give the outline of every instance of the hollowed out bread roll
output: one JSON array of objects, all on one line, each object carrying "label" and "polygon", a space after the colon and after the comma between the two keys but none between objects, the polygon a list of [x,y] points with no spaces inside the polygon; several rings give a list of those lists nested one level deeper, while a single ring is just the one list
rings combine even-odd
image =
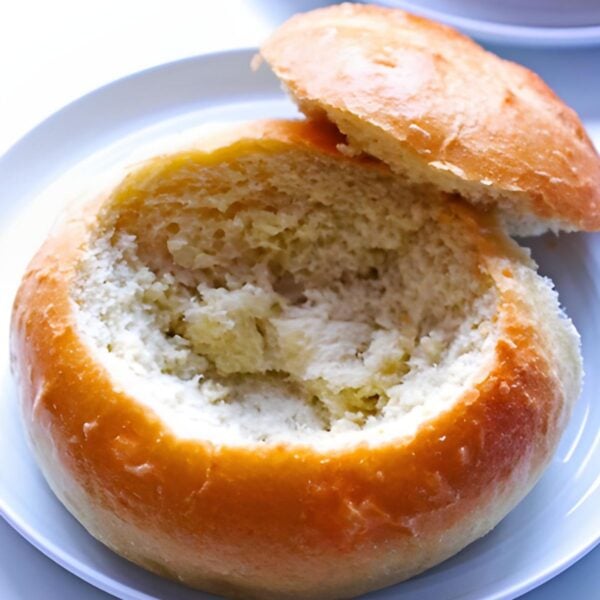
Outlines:
[{"label": "hollowed out bread roll", "polygon": [[12,343],[13,365],[20,381],[26,426],[44,475],[60,499],[94,536],[125,557],[153,571],[214,593],[247,598],[346,598],[405,579],[445,559],[490,530],[529,491],[549,461],[579,391],[581,374],[577,332],[561,311],[551,284],[536,273],[534,262],[486,216],[423,183],[414,185],[375,161],[345,156],[335,149],[342,138],[323,127],[303,122],[263,122],[238,128],[137,165],[120,184],[65,217],[31,263],[15,302]]},{"label": "hollowed out bread roll", "polygon": [[482,208],[499,206],[504,225],[515,234],[539,233],[545,230],[600,230],[600,159],[575,112],[568,108],[537,75],[517,64],[501,59],[452,29],[402,11],[358,4],[342,4],[298,15],[279,28],[260,50],[301,108],[311,118],[328,118],[348,135],[350,146],[378,157],[415,181],[426,180],[449,192],[457,192]]}]

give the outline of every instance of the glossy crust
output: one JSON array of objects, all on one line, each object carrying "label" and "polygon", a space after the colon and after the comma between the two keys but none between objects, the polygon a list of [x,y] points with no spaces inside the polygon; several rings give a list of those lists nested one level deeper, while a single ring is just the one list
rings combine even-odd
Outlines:
[{"label": "glossy crust", "polygon": [[354,145],[389,163],[395,170],[416,178],[437,179],[436,183],[449,191],[455,190],[477,202],[498,202],[514,223],[516,216],[535,216],[535,220],[515,225],[518,233],[537,232],[545,228],[600,230],[600,160],[575,112],[566,106],[537,75],[517,64],[500,59],[452,29],[402,11],[358,4],[343,4],[299,15],[282,25],[260,50],[305,113],[316,118],[326,117],[337,124]]},{"label": "glossy crust", "polygon": [[[405,579],[448,557],[493,527],[531,489],[553,452],[578,392],[580,373],[576,336],[556,311],[543,320],[537,317],[533,305],[548,302],[548,290],[534,289],[524,273],[533,274],[517,246],[467,208],[455,208],[463,213],[466,233],[479,245],[483,264],[495,280],[502,299],[498,317],[502,332],[494,361],[481,376],[479,384],[458,400],[451,410],[424,424],[413,438],[322,453],[305,446],[215,447],[206,442],[177,439],[149,409],[116,385],[78,333],[69,285],[104,194],[83,209],[69,214],[48,239],[27,270],[14,305],[11,341],[13,368],[20,384],[25,422],[41,468],[59,498],[93,535],[123,556],[151,570],[200,588],[232,597],[261,598],[346,598]],[[310,124],[262,123],[226,136],[223,148],[213,139],[208,154],[196,148],[184,153],[207,165],[245,151],[274,152],[300,144],[316,153],[335,153],[336,137]]]}]

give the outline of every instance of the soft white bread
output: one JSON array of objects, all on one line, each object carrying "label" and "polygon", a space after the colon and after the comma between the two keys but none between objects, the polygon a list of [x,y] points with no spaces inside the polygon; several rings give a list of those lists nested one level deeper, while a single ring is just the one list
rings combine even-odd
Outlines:
[{"label": "soft white bread", "polygon": [[279,28],[260,50],[300,107],[309,117],[331,119],[348,138],[351,147],[382,159],[397,172],[415,181],[433,181],[438,188],[457,193],[480,206],[499,206],[506,225],[513,234],[532,234],[547,230],[600,230],[600,160],[577,116],[533,72],[485,51],[471,40],[449,28],[398,10],[346,3],[296,16]]},{"label": "soft white bread", "polygon": [[580,388],[581,370],[577,333],[560,309],[550,283],[538,275],[529,256],[504,234],[491,215],[485,216],[425,184],[413,185],[372,159],[347,157],[336,149],[343,140],[336,132],[308,122],[265,122],[241,127],[136,166],[119,185],[78,209],[71,209],[31,263],[15,301],[12,331],[13,368],[20,382],[25,422],[41,468],[58,497],[94,536],[131,561],[190,585],[235,598],[346,598],[402,580],[443,560],[491,529],[534,485],[552,454]]}]

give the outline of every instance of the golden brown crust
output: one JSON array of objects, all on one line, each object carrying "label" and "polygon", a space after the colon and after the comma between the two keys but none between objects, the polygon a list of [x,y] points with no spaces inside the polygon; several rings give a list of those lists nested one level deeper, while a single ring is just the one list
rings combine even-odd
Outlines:
[{"label": "golden brown crust", "polygon": [[[501,331],[496,360],[485,377],[450,410],[422,426],[414,438],[385,445],[325,453],[306,447],[264,445],[247,448],[216,447],[204,442],[178,439],[150,410],[117,386],[78,334],[70,291],[75,265],[86,243],[88,225],[99,205],[97,200],[82,213],[65,220],[46,242],[26,272],[14,306],[12,337],[13,368],[20,382],[25,422],[45,476],[64,503],[94,535],[124,556],[152,570],[207,590],[232,596],[263,598],[344,598],[402,580],[442,560],[492,528],[532,486],[551,455],[564,425],[565,406],[572,401],[548,364],[548,353],[531,310],[514,285],[508,254],[517,252],[511,244],[467,208],[459,208],[501,293]],[[247,140],[219,149],[216,154],[197,154],[197,160],[214,160],[255,147],[275,152],[287,145],[301,144],[318,152],[334,153],[335,137],[313,135],[315,125],[263,123],[239,134]]]},{"label": "golden brown crust", "polygon": [[446,190],[454,189],[476,200],[499,201],[507,212],[531,214],[553,228],[600,230],[600,160],[575,112],[567,107],[536,74],[518,65],[498,58],[454,30],[399,10],[347,3],[296,16],[277,30],[260,51],[288,88],[302,110],[312,117],[326,116],[364,150],[388,162],[396,170],[413,174],[426,171]]}]

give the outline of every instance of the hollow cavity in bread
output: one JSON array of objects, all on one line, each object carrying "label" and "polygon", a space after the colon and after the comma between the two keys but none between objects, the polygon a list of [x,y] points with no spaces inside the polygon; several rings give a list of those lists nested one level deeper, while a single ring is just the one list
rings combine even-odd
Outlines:
[{"label": "hollow cavity in bread", "polygon": [[329,446],[347,442],[383,440],[413,433],[421,422],[453,403],[494,356],[497,294],[451,202],[424,188],[412,188],[382,169],[358,169],[352,163],[296,151],[270,155],[254,152],[217,165],[199,165],[192,156],[151,168],[124,183],[104,208],[80,265],[73,291],[81,333],[121,384],[156,411],[179,435],[222,443],[295,442]]}]

